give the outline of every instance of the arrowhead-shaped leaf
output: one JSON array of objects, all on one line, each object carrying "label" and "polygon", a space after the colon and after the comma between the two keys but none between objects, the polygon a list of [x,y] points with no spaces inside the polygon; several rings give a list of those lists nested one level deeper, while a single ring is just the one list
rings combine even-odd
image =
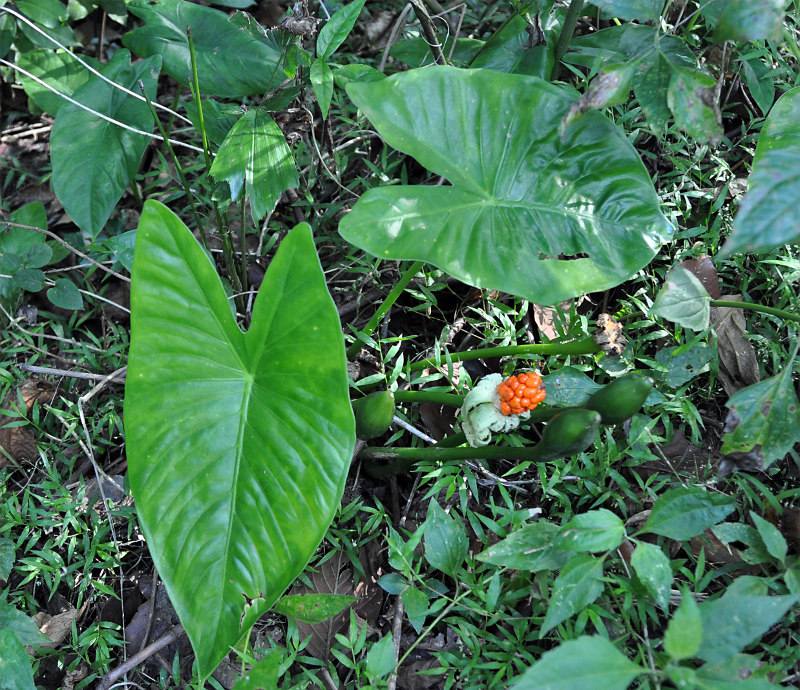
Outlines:
[{"label": "arrowhead-shaped leaf", "polygon": [[223,142],[210,169],[211,177],[228,182],[232,201],[240,199],[244,187],[250,200],[252,217],[256,223],[274,208],[281,194],[289,188],[299,185],[297,168],[282,131],[266,111],[253,108],[235,123]]},{"label": "arrowhead-shaped leaf", "polygon": [[195,650],[201,675],[207,677],[219,661],[297,576],[319,544],[339,502],[354,445],[354,422],[349,402],[343,341],[337,312],[328,293],[309,227],[303,223],[290,232],[270,265],[255,303],[250,330],[244,334],[237,325],[214,267],[185,225],[161,203],[148,201],[141,216],[132,274],[131,315],[132,340],[125,396],[125,422],[130,481],[141,524],[155,563]]},{"label": "arrowhead-shaped leaf", "polygon": [[[149,141],[148,137],[122,128],[69,103],[60,106],[51,134],[51,156],[54,192],[72,219],[85,233],[95,236],[101,231],[127,186],[136,174],[141,158]],[[75,100],[100,113],[137,129],[149,132],[153,125],[153,118],[147,104],[113,87],[93,74],[90,79],[73,93]],[[138,80],[143,82],[147,93],[154,99],[160,62],[158,55],[130,65],[130,52],[120,49],[102,71],[105,77],[131,90],[139,92]]]},{"label": "arrowhead-shaped leaf", "polygon": [[382,258],[424,260],[473,285],[502,290],[542,304],[552,304],[581,294],[617,286],[649,262],[673,230],[660,211],[658,200],[643,164],[621,130],[598,113],[590,111],[568,129],[563,143],[557,127],[575,98],[575,93],[534,77],[446,67],[405,72],[375,83],[349,83],[346,91],[390,145],[415,157],[423,166],[451,181],[452,186],[387,187],[369,190],[339,224],[343,238]]}]

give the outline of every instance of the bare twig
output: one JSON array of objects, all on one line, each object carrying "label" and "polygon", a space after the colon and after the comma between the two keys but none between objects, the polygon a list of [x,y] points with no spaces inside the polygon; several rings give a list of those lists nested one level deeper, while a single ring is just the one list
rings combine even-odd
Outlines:
[{"label": "bare twig", "polygon": [[105,676],[102,681],[98,684],[96,690],[107,690],[121,677],[142,663],[162,649],[168,646],[180,638],[185,633],[182,626],[179,624],[174,626],[162,636],[140,652],[130,658],[122,664]]},{"label": "bare twig", "polygon": [[107,374],[97,374],[85,372],[78,372],[54,368],[44,367],[22,363],[17,366],[20,370],[38,374],[69,377],[73,378],[103,381],[107,381],[113,383],[124,383],[125,379],[124,375],[117,376],[113,379],[109,379]]},{"label": "bare twig", "polygon": [[420,22],[425,38],[431,50],[435,63],[442,65],[446,65],[446,60],[441,45],[438,40],[432,20],[421,0],[409,0],[415,9],[415,14]]},{"label": "bare twig", "polygon": [[35,231],[45,235],[56,241],[69,250],[98,268],[115,277],[126,282],[131,282],[129,278],[109,268],[98,262],[74,247],[56,234],[46,229],[12,222],[0,219],[0,223],[6,226]]}]

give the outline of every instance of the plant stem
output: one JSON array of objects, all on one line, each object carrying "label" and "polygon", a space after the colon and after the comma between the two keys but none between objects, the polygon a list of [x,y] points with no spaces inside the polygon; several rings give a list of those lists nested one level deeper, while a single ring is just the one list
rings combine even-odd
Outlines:
[{"label": "plant stem", "polygon": [[714,307],[724,307],[746,309],[779,317],[785,320],[792,321],[800,323],[800,316],[778,308],[753,303],[737,301],[717,300],[712,299],[709,304]]},{"label": "plant stem", "polygon": [[146,92],[143,81],[139,79],[139,87],[146,100],[152,115],[174,164],[191,209],[194,219],[199,231],[204,248],[208,251],[209,247],[204,225],[199,215],[195,202],[195,197],[192,191],[179,160],[170,142],[157,114],[153,104]]},{"label": "plant stem", "polygon": [[429,402],[456,407],[461,407],[463,403],[465,396],[441,391],[430,391],[426,390],[418,391],[403,391],[394,391],[395,402],[402,402],[412,403],[423,402]]},{"label": "plant stem", "polygon": [[365,447],[359,455],[365,462],[363,468],[371,477],[378,478],[394,475],[421,461],[474,460],[492,460],[535,461],[541,459],[542,453],[540,448],[538,452],[534,446],[522,447],[508,447],[490,446],[478,448],[464,447],[449,448],[436,446],[422,448],[399,448]]},{"label": "plant stem", "polygon": [[[412,264],[403,274],[384,301],[364,328],[362,332],[365,336],[370,336],[378,326],[383,318],[402,293],[408,284],[424,264],[420,260]],[[362,344],[360,340],[356,339],[347,350],[347,356],[348,360],[353,360],[360,351]]]},{"label": "plant stem", "polygon": [[559,38],[554,50],[554,62],[552,71],[550,77],[550,81],[554,81],[558,79],[561,69],[561,61],[566,53],[573,36],[574,32],[580,12],[583,6],[583,0],[571,0],[564,21]]},{"label": "plant stem", "polygon": [[[563,343],[545,343],[487,348],[449,354],[449,361],[466,361],[484,358],[514,356],[574,355],[593,354],[602,350],[592,337],[587,337],[582,339]],[[443,357],[436,359],[428,358],[411,364],[409,368],[410,373],[430,367],[436,368],[444,365],[447,360]]]}]

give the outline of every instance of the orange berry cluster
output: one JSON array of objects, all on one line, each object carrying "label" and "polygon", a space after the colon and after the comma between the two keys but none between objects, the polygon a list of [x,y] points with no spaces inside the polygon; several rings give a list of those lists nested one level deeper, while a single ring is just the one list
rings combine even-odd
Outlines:
[{"label": "orange berry cluster", "polygon": [[497,389],[501,402],[501,412],[505,415],[519,414],[533,409],[546,398],[546,393],[540,376],[532,371],[517,375],[513,375],[499,385]]}]

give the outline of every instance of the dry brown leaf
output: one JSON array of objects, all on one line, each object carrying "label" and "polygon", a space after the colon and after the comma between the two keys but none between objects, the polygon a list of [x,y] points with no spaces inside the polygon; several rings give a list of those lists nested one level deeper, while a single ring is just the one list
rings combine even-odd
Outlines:
[{"label": "dry brown leaf", "polygon": [[86,602],[80,610],[71,607],[67,610],[63,612],[52,616],[44,612],[40,612],[31,617],[34,623],[39,627],[40,631],[50,639],[50,643],[40,644],[36,646],[41,647],[47,647],[56,648],[70,635],[73,622],[77,620],[86,608],[87,604]]},{"label": "dry brown leaf", "polygon": [[600,331],[593,336],[596,343],[609,355],[614,356],[618,356],[622,354],[627,340],[623,333],[623,327],[613,316],[607,313],[602,313],[598,319],[597,325]]},{"label": "dry brown leaf", "polygon": [[454,408],[450,406],[440,405],[430,402],[421,402],[419,406],[420,417],[429,435],[437,441],[441,440],[446,436],[452,433],[456,419]]},{"label": "dry brown leaf", "polygon": [[[726,307],[711,307],[710,318],[717,336],[719,357],[719,378],[726,392],[729,396],[744,387],[760,381],[760,374],[756,354],[751,342],[743,335],[747,329],[746,319],[741,309]],[[741,301],[742,295],[726,295],[721,298],[727,301]]]},{"label": "dry brown leaf", "polygon": [[712,260],[704,253],[698,257],[683,261],[678,266],[682,267],[689,271],[697,277],[712,299],[719,299],[721,294],[718,276],[717,272]]},{"label": "dry brown leaf", "polygon": [[[353,574],[346,555],[343,551],[339,551],[319,567],[316,573],[310,574],[311,588],[304,585],[299,585],[292,589],[291,594],[332,594],[352,596],[354,592],[353,581]],[[309,624],[297,621],[297,626],[301,640],[311,636],[305,651],[320,660],[327,660],[335,635],[343,631],[349,623],[349,606],[343,612],[332,618],[317,624]]]},{"label": "dry brown leaf", "polygon": [[[0,468],[10,464],[18,465],[36,459],[38,452],[34,433],[31,427],[18,425],[22,418],[30,412],[36,402],[42,403],[49,402],[52,398],[55,388],[51,383],[44,381],[30,379],[23,381],[18,390],[13,390],[8,393],[2,404],[3,409],[21,413],[16,416],[0,414]],[[25,409],[21,410],[19,402],[21,397]],[[15,426],[6,426],[11,424]]]},{"label": "dry brown leaf", "polygon": [[724,544],[719,538],[715,536],[711,530],[707,529],[702,534],[691,538],[690,543],[691,549],[695,556],[699,556],[701,550],[705,550],[705,557],[707,562],[714,565],[730,565],[742,563],[744,562],[741,554],[738,549],[732,546]]}]

